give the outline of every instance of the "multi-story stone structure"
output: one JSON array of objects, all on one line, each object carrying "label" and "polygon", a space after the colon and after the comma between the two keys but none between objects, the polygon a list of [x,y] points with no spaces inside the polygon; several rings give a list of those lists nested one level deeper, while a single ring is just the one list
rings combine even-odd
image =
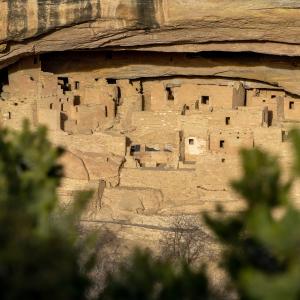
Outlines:
[{"label": "multi-story stone structure", "polygon": [[[241,147],[252,148],[258,146],[278,155],[285,169],[289,169],[292,154],[289,148],[288,133],[291,127],[298,127],[300,119],[300,46],[299,5],[294,1],[240,1],[221,0],[217,1],[195,0],[186,1],[150,0],[100,0],[38,1],[2,0],[0,4],[0,19],[3,25],[0,29],[0,125],[20,129],[24,118],[29,119],[33,126],[47,125],[52,142],[68,149],[62,160],[65,167],[65,179],[60,190],[61,202],[70,202],[75,190],[91,188],[96,191],[84,221],[111,224],[122,237],[130,241],[155,241],[162,228],[168,229],[173,216],[179,214],[196,214],[203,211],[214,211],[217,204],[223,204],[225,213],[243,209],[243,201],[231,190],[230,180],[240,174],[239,151]],[[299,196],[299,188],[295,186],[294,195]]]},{"label": "multi-story stone structure", "polygon": [[[69,63],[74,60],[74,53],[65,53],[63,63],[55,64],[56,56],[36,56],[23,59],[7,69],[7,79],[2,83],[1,104],[1,125],[19,129],[24,118],[29,119],[34,126],[41,124],[48,127],[53,143],[64,146],[69,150],[63,159],[66,170],[66,180],[61,192],[66,201],[75,189],[91,186],[99,190],[95,204],[97,209],[91,209],[89,213],[97,217],[105,215],[108,209],[117,217],[124,214],[131,217],[137,214],[163,214],[167,210],[180,212],[211,209],[217,204],[222,203],[229,211],[241,207],[242,202],[231,192],[229,180],[239,174],[238,151],[243,148],[263,147],[279,154],[284,162],[288,162],[291,157],[287,140],[289,127],[300,119],[300,107],[298,98],[279,88],[270,85],[248,81],[194,77],[189,78],[180,76],[167,77],[126,79],[116,79],[112,77],[101,77],[102,68],[91,64],[91,59],[82,55],[80,67]],[[120,59],[117,54],[116,60],[104,53],[97,53],[96,57],[106,61],[106,69],[113,67]],[[125,195],[130,189],[130,201]]]}]

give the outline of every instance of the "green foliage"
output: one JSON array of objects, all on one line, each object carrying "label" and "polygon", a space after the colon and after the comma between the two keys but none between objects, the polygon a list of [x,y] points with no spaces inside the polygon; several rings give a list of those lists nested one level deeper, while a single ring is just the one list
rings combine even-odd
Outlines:
[{"label": "green foliage", "polygon": [[[233,288],[237,291],[240,299],[253,300],[280,300],[284,299],[293,300],[300,299],[300,211],[294,207],[290,194],[294,184],[300,178],[300,131],[292,131],[291,139],[295,154],[294,166],[287,179],[283,179],[282,169],[277,158],[259,149],[241,151],[243,174],[242,178],[232,183],[233,189],[246,200],[246,208],[241,212],[228,217],[221,209],[217,217],[205,216],[206,222],[224,246],[222,266],[230,276]],[[174,269],[170,263],[152,260],[148,254],[137,253],[132,259],[129,265],[123,266],[118,275],[110,277],[108,286],[104,294],[103,300],[118,299],[206,299],[211,297],[205,275],[201,272],[193,271],[186,265],[179,269]]]},{"label": "green foliage", "polygon": [[244,211],[231,217],[222,217],[222,211],[217,219],[206,216],[206,221],[226,247],[223,257],[223,266],[228,272],[239,294],[241,299],[262,299],[267,300],[300,299],[300,212],[293,206],[290,194],[293,184],[300,175],[300,131],[295,131],[291,134],[296,160],[289,179],[283,181],[282,170],[276,158],[260,150],[245,150],[241,152],[243,168],[243,177],[233,183],[233,188],[245,198],[247,206]]},{"label": "green foliage", "polygon": [[55,217],[58,203],[58,199],[56,191],[60,183],[62,172],[61,166],[57,164],[57,160],[62,153],[61,149],[52,147],[46,137],[46,128],[39,128],[36,132],[32,132],[26,122],[22,131],[18,133],[12,132],[5,129],[0,129],[0,296],[1,300],[26,299],[86,299],[87,292],[91,284],[90,280],[87,274],[90,260],[86,259],[86,265],[80,265],[80,258],[82,251],[77,245],[77,236],[76,223],[85,204],[90,196],[88,192],[78,195],[73,208],[68,214],[64,214],[64,220]]},{"label": "green foliage", "polygon": [[[82,211],[91,193],[85,192],[77,195],[72,209],[58,217],[58,198],[56,192],[62,176],[62,168],[57,164],[57,160],[62,153],[61,149],[55,148],[47,141],[45,129],[40,128],[35,132],[30,131],[27,123],[21,133],[13,133],[4,129],[0,129],[0,299],[86,299],[91,286],[91,281],[88,275],[95,263],[93,253],[84,251],[84,245],[93,242],[89,238],[78,245],[77,225]],[[291,138],[295,154],[295,163],[288,177],[283,175],[277,158],[257,149],[253,150],[245,150],[241,152],[243,171],[242,178],[232,183],[233,187],[246,201],[246,210],[231,216],[225,215],[221,209],[219,217],[205,216],[205,220],[224,246],[222,265],[229,275],[233,286],[241,299],[252,300],[300,300],[300,212],[294,207],[290,194],[295,183],[300,178],[300,131],[292,131]],[[105,300],[139,300],[214,299],[218,298],[210,290],[205,271],[193,268],[187,264],[173,264],[167,261],[155,259],[147,252],[136,251],[126,264],[121,265],[119,271],[108,276],[107,285],[99,298]]]},{"label": "green foliage", "polygon": [[184,264],[179,268],[174,267],[174,265],[166,261],[157,260],[152,258],[149,252],[136,251],[130,259],[128,263],[122,265],[118,273],[108,277],[107,286],[102,295],[101,299],[106,300],[169,300],[177,300],[210,299],[214,299],[210,296],[206,277],[203,271],[193,271],[190,266]]}]

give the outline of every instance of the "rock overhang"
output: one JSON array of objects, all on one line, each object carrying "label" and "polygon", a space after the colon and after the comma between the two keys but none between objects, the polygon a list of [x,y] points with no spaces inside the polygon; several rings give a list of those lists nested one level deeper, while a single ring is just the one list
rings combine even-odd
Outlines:
[{"label": "rock overhang", "polygon": [[[261,1],[249,2],[238,0],[233,2],[228,0],[209,1],[203,0],[170,0],[67,0],[4,0],[0,2],[2,25],[0,32],[0,68],[3,68],[24,56],[55,52],[82,50],[99,50],[179,53],[200,53],[204,52],[223,53],[243,53],[245,62],[251,52],[261,54],[260,61],[266,72],[274,71],[276,75],[284,70],[286,81],[292,81],[287,84],[281,84],[280,80],[259,75],[246,76],[245,78],[263,81],[280,86],[293,93],[300,94],[293,86],[296,77],[288,75],[293,71],[298,74],[298,57],[300,53],[300,6],[298,2],[293,0]],[[240,73],[235,71],[226,69],[226,77],[235,77],[244,78]],[[214,75],[210,72],[199,74],[209,76]],[[224,69],[218,75],[225,76]],[[274,65],[270,67],[269,62],[275,61]]]}]

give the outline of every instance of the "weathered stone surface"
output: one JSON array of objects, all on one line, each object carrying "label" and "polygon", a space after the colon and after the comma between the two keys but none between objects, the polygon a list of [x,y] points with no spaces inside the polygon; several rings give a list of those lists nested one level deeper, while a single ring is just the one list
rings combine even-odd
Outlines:
[{"label": "weathered stone surface", "polygon": [[88,180],[89,176],[86,168],[82,159],[73,153],[69,151],[66,151],[60,160],[60,163],[63,165],[64,169],[64,174],[66,178],[84,180]]},{"label": "weathered stone surface", "polygon": [[135,214],[147,215],[152,216],[158,213],[162,204],[162,195],[161,191],[149,188],[141,188],[137,189],[131,188],[117,188],[113,189],[106,189],[103,198],[103,209],[109,208],[113,216],[117,219],[121,214],[127,218],[133,218]]},{"label": "weathered stone surface", "polygon": [[247,51],[285,55],[300,55],[300,6],[298,1],[292,0],[274,0],[245,1],[215,0],[211,1],[201,0],[103,0],[66,1],[58,0],[0,0],[0,19],[2,25],[0,29],[0,42],[10,44],[0,56],[1,63],[12,61],[23,55],[52,51],[60,51],[72,49],[101,48],[148,49],[160,51],[177,51],[194,52],[206,50]]},{"label": "weathered stone surface", "polygon": [[96,153],[82,153],[80,154],[89,174],[89,178],[92,180],[98,180],[100,179],[106,182],[110,186],[117,186],[119,182],[119,171],[123,161],[123,157],[111,155],[104,156]]},{"label": "weathered stone surface", "polygon": [[[167,53],[135,52],[122,51],[114,53],[113,57],[108,62],[102,52],[91,54],[87,52],[58,53],[45,57],[45,68],[49,71],[57,74],[62,73],[78,74],[80,71],[91,72],[96,76],[109,78],[126,79],[177,76],[207,76],[248,79],[264,82],[280,87],[291,93],[300,95],[300,59],[297,57],[282,57],[249,53],[235,53],[217,52],[195,54],[175,53],[171,54]],[[76,66],[71,62],[76,61]]]}]

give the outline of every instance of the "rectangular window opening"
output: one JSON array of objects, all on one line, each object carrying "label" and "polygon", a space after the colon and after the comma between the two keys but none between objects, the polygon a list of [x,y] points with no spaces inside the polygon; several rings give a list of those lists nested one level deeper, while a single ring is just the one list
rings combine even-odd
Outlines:
[{"label": "rectangular window opening", "polygon": [[62,90],[63,90],[63,94],[64,94],[68,91],[71,91],[71,86],[69,82],[69,78],[67,77],[58,77],[58,86],[59,84]]},{"label": "rectangular window opening", "polygon": [[80,87],[80,82],[79,81],[75,81],[75,88],[77,91]]},{"label": "rectangular window opening", "polygon": [[167,95],[167,100],[170,101],[174,101],[175,99],[172,88],[170,87],[166,87]]},{"label": "rectangular window opening", "polygon": [[74,96],[73,106],[74,105],[75,106],[80,105],[80,96],[76,95],[78,96]]},{"label": "rectangular window opening", "polygon": [[225,146],[225,141],[224,140],[220,140],[220,148],[224,148]]},{"label": "rectangular window opening", "polygon": [[130,149],[130,154],[132,155],[137,152],[140,152],[141,148],[141,146],[139,145],[132,145]]},{"label": "rectangular window opening", "polygon": [[117,80],[116,79],[108,78],[106,80],[108,84],[109,84],[113,85],[117,83]]},{"label": "rectangular window opening", "polygon": [[194,145],[194,139],[189,139],[189,145]]},{"label": "rectangular window opening", "polygon": [[209,104],[209,96],[202,96],[201,99],[201,104],[205,104],[205,105]]},{"label": "rectangular window opening", "polygon": [[225,119],[225,123],[226,125],[230,125],[230,117],[226,117]]},{"label": "rectangular window opening", "polygon": [[295,104],[294,101],[290,101],[289,104],[289,109],[292,110],[295,108]]}]

